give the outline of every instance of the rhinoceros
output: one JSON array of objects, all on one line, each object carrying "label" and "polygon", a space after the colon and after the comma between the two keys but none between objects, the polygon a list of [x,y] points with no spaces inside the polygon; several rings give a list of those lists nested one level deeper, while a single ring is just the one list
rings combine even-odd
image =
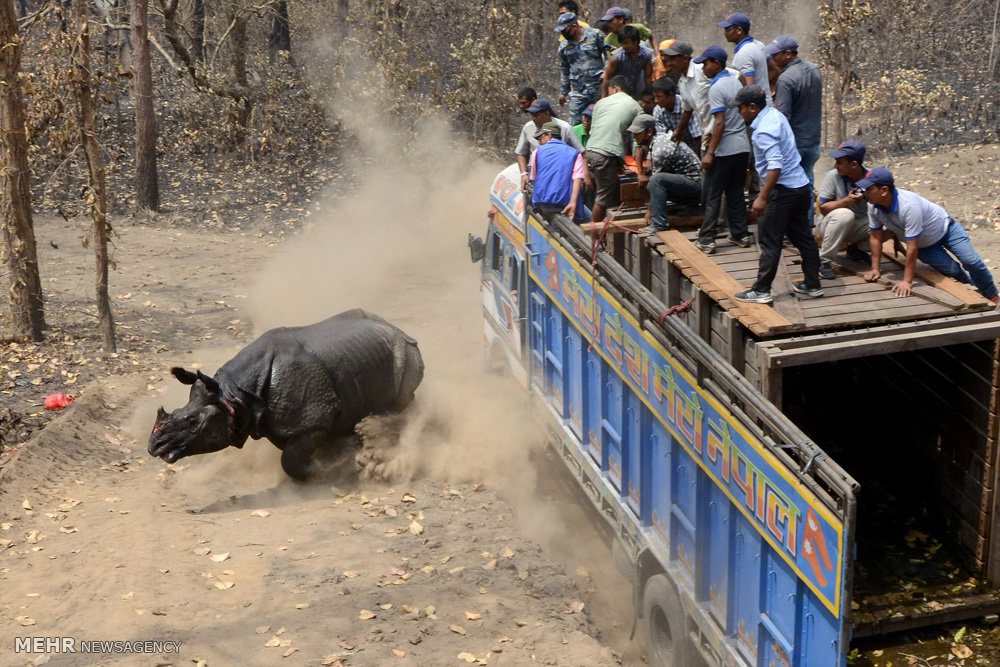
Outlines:
[{"label": "rhinoceros", "polygon": [[230,446],[241,448],[248,438],[267,438],[282,451],[281,464],[286,474],[299,481],[308,477],[312,455],[319,450],[336,450],[353,438],[355,427],[365,416],[400,412],[410,404],[423,376],[424,365],[416,341],[384,319],[357,308],[309,326],[270,329],[218,369],[213,377],[174,366],[170,371],[183,384],[191,385],[188,404],[168,414],[160,406],[149,441],[148,452],[170,464],[186,456],[218,451]]}]

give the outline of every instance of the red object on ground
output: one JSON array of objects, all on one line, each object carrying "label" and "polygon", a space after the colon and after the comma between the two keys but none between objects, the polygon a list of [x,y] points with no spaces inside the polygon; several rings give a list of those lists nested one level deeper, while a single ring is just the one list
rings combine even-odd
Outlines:
[{"label": "red object on ground", "polygon": [[73,403],[73,396],[57,393],[48,395],[45,400],[45,406],[46,410],[61,410]]}]

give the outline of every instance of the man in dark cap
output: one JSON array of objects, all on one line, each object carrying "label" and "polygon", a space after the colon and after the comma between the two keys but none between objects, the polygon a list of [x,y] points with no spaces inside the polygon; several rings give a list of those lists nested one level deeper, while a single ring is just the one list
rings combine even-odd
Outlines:
[{"label": "man in dark cap", "polygon": [[750,20],[745,14],[736,12],[729,15],[717,25],[724,30],[725,39],[734,45],[734,53],[731,66],[740,72],[740,80],[745,85],[756,83],[760,85],[765,94],[766,101],[769,106],[772,102],[768,76],[769,66],[763,43],[750,36]]},{"label": "man in dark cap", "polygon": [[893,173],[883,168],[876,168],[869,171],[856,185],[864,192],[868,205],[872,269],[863,278],[872,283],[880,278],[882,246],[885,227],[906,245],[906,258],[903,280],[893,285],[893,293],[903,298],[911,294],[917,258],[943,274],[964,283],[975,285],[980,294],[995,304],[999,301],[997,287],[991,273],[972,245],[971,240],[964,227],[941,207],[913,192],[895,188]]},{"label": "man in dark cap", "polygon": [[820,185],[819,196],[820,217],[815,227],[822,240],[819,251],[821,263],[819,272],[822,279],[832,279],[836,277],[831,261],[844,243],[850,244],[845,254],[851,259],[867,263],[870,258],[857,244],[869,240],[867,203],[855,183],[863,178],[867,170],[863,164],[867,147],[858,141],[847,140],[829,154],[835,161],[835,168],[828,172]]},{"label": "man in dark cap", "polygon": [[[780,69],[776,84],[774,104],[788,119],[794,135],[801,159],[801,165],[810,180],[810,188],[814,187],[814,166],[820,154],[823,82],[821,73],[815,64],[798,57],[798,42],[790,35],[784,34],[776,39],[764,49]],[[813,211],[812,205],[809,210],[809,220],[812,225]]]},{"label": "man in dark cap", "polygon": [[767,106],[764,91],[759,85],[754,84],[741,89],[736,96],[739,112],[747,125],[751,128],[756,170],[761,182],[761,190],[751,207],[750,218],[758,221],[757,236],[761,251],[757,278],[751,288],[735,295],[736,300],[745,302],[772,303],[771,286],[781,260],[783,240],[786,235],[800,252],[804,280],[792,284],[793,291],[800,296],[815,298],[823,296],[818,272],[820,263],[817,245],[808,225],[807,212],[811,198],[807,177],[801,166],[792,131],[786,118],[772,106]]},{"label": "man in dark cap", "polygon": [[529,180],[528,167],[528,161],[532,152],[538,148],[539,143],[534,134],[547,122],[555,122],[561,129],[561,133],[567,143],[577,150],[582,152],[584,148],[569,124],[565,121],[554,116],[550,103],[547,99],[541,98],[532,103],[526,110],[531,115],[531,119],[525,123],[519,136],[515,149],[515,156],[520,168],[522,190]]},{"label": "man in dark cap", "polygon": [[750,148],[745,124],[737,109],[736,94],[741,87],[736,77],[726,69],[727,52],[720,46],[709,46],[694,62],[702,65],[705,76],[711,79],[708,101],[713,118],[712,131],[702,158],[702,165],[705,171],[705,213],[696,246],[706,254],[715,252],[715,233],[723,198],[725,194],[731,241],[743,247],[749,247],[752,241],[747,229],[748,225],[743,194]]},{"label": "man in dark cap", "polygon": [[559,105],[565,105],[568,98],[571,125],[579,124],[583,109],[596,102],[601,96],[602,75],[605,67],[604,58],[604,37],[600,30],[579,25],[576,14],[571,12],[560,14],[555,30],[565,38],[559,45],[558,50],[560,73],[560,88]]}]

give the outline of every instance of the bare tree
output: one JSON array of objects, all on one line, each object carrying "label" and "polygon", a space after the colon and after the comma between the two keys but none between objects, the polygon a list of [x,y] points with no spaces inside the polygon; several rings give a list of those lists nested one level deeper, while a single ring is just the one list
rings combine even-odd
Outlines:
[{"label": "bare tree", "polygon": [[272,24],[268,42],[269,50],[269,62],[274,63],[277,57],[279,52],[283,51],[289,54],[290,61],[291,47],[291,42],[288,5],[287,0],[277,0],[272,7]]},{"label": "bare tree", "polygon": [[193,56],[196,61],[201,62],[204,60],[204,43],[205,19],[204,0],[194,0],[192,15],[192,42]]},{"label": "bare tree", "polygon": [[134,55],[133,67],[134,71],[133,83],[134,87],[136,126],[136,203],[139,208],[154,211],[158,211],[159,201],[156,150],[156,126],[154,113],[147,17],[148,13],[148,0],[133,0],[132,5],[131,21]]},{"label": "bare tree", "polygon": [[93,221],[93,239],[96,262],[96,300],[104,350],[108,353],[116,351],[115,327],[110,305],[108,286],[108,239],[111,229],[107,219],[105,169],[100,147],[97,137],[96,100],[98,92],[92,82],[90,58],[90,30],[88,12],[88,0],[73,0],[74,19],[77,35],[73,50],[74,62],[74,91],[79,108],[81,140],[88,167],[89,183],[88,199],[90,204]]},{"label": "bare tree", "polygon": [[24,103],[20,75],[22,47],[13,0],[0,0],[0,42],[4,45],[0,52],[0,77],[3,81],[0,91],[0,130],[3,134],[3,140],[0,144],[0,181],[2,185],[2,196],[4,248],[10,273],[9,301],[14,335],[41,341],[45,327],[43,303],[32,218]]}]

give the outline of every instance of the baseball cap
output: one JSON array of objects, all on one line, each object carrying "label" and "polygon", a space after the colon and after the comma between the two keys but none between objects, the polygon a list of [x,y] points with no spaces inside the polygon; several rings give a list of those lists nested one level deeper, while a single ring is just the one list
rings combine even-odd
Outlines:
[{"label": "baseball cap", "polygon": [[894,179],[892,174],[888,169],[877,167],[868,171],[863,179],[859,180],[856,184],[857,187],[863,190],[874,185],[883,186],[894,186]]},{"label": "baseball cap", "polygon": [[553,112],[549,100],[542,98],[536,100],[525,110],[529,113],[548,112]]},{"label": "baseball cap", "polygon": [[756,104],[762,107],[766,104],[766,98],[763,89],[758,84],[750,84],[740,89],[736,94],[734,100],[737,105],[743,105]]},{"label": "baseball cap", "polygon": [[682,55],[689,56],[693,55],[693,46],[688,42],[680,40],[671,40],[672,44],[666,48],[664,48],[662,42],[660,46],[660,51],[665,55],[669,56]]},{"label": "baseball cap", "polygon": [[626,130],[634,135],[648,129],[655,127],[655,120],[650,114],[638,114],[633,120],[631,124]]},{"label": "baseball cap", "polygon": [[865,156],[866,148],[863,143],[853,140],[848,140],[843,142],[835,149],[828,154],[833,158],[849,158],[858,162],[862,162]]},{"label": "baseball cap", "polygon": [[766,55],[773,55],[785,51],[798,51],[799,45],[796,39],[787,34],[784,34],[779,36],[773,41],[765,47]]},{"label": "baseball cap", "polygon": [[707,59],[711,59],[716,60],[724,64],[727,62],[728,56],[727,52],[722,47],[715,45],[706,48],[701,55],[693,59],[693,62],[698,63],[702,63]]},{"label": "baseball cap", "polygon": [[550,133],[556,138],[560,138],[561,140],[562,132],[561,127],[556,123],[551,121],[543,124],[533,135],[535,139],[540,138],[543,134]]},{"label": "baseball cap", "polygon": [[577,15],[572,12],[567,12],[559,15],[554,31],[558,33],[562,32],[571,25],[578,23]]},{"label": "baseball cap", "polygon": [[581,115],[593,117],[594,106],[595,105],[591,104],[581,113],[583,114]]},{"label": "baseball cap", "polygon": [[628,16],[626,12],[622,7],[615,6],[608,9],[605,14],[600,20],[605,21],[609,21],[614,18],[618,17],[625,18]]},{"label": "baseball cap", "polygon": [[734,26],[742,27],[746,30],[749,31],[751,25],[749,17],[742,13],[737,13],[729,14],[721,23],[720,21],[717,25],[721,28],[725,29]]}]

